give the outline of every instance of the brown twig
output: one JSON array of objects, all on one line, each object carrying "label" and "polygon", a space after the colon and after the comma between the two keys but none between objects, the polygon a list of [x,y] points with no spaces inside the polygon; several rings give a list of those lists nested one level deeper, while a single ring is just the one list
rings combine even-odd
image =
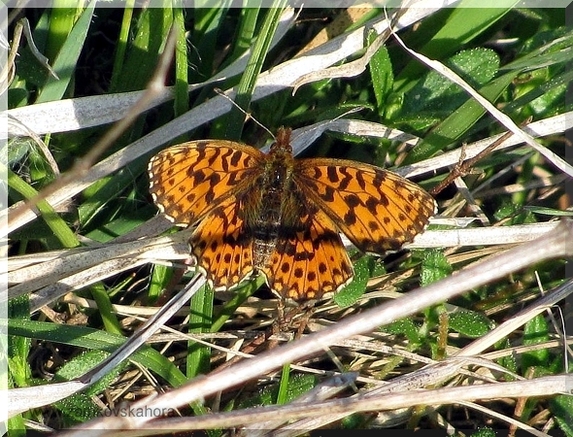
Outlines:
[{"label": "brown twig", "polygon": [[497,147],[514,134],[511,132],[506,132],[506,133],[473,157],[464,161],[465,157],[463,146],[458,163],[454,165],[447,177],[429,191],[432,196],[436,196],[458,177],[466,175],[473,166],[481,159],[493,151]]}]

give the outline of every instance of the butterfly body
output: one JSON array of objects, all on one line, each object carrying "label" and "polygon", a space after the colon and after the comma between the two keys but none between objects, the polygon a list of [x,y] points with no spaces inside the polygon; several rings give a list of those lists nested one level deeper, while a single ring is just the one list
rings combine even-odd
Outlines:
[{"label": "butterfly body", "polygon": [[340,230],[362,251],[380,253],[397,248],[423,230],[435,208],[434,200],[418,186],[394,174],[370,165],[350,161],[321,158],[298,160],[293,157],[289,142],[290,130],[281,129],[269,153],[265,154],[254,148],[233,142],[220,140],[191,142],[169,148],[161,152],[150,161],[150,191],[160,209],[176,224],[196,226],[190,241],[191,253],[215,289],[228,289],[255,274],[262,273],[271,289],[279,296],[299,300],[318,298],[325,292],[336,291],[350,281],[353,275],[352,265],[339,235]]},{"label": "butterfly body", "polygon": [[257,270],[269,264],[272,253],[276,246],[276,242],[282,229],[286,227],[292,228],[293,224],[286,210],[288,187],[289,182],[288,169],[279,163],[269,160],[261,177],[259,185],[255,191],[257,198],[257,205],[256,209],[250,202],[244,202],[242,210],[245,215],[244,231],[253,236],[253,265]]}]

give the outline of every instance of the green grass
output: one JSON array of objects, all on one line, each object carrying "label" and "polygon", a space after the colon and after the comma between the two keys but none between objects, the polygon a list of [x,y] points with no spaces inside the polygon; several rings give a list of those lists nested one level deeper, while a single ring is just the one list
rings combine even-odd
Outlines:
[{"label": "green grass", "polygon": [[[158,213],[148,192],[147,163],[151,155],[167,145],[194,139],[219,138],[238,139],[257,147],[269,140],[266,132],[235,109],[215,117],[203,110],[218,97],[214,89],[238,88],[237,104],[273,132],[283,125],[299,128],[346,114],[350,109],[361,109],[343,117],[377,123],[415,135],[423,140],[413,149],[397,141],[343,132],[324,133],[303,155],[352,159],[391,168],[435,157],[504,131],[502,126],[460,88],[412,58],[391,38],[374,54],[364,72],[344,78],[324,76],[301,86],[294,95],[286,74],[275,88],[258,89],[257,77],[294,60],[305,45],[343,10],[305,9],[283,39],[271,46],[272,36],[279,25],[279,10],[251,9],[24,9],[20,16],[28,18],[38,50],[46,55],[59,80],[54,79],[24,44],[18,50],[15,75],[8,92],[9,109],[79,97],[143,90],[153,75],[171,25],[178,31],[174,61],[167,81],[173,88],[172,98],[146,112],[107,149],[99,164],[115,153],[129,149],[125,161],[79,191],[69,187],[71,200],[64,205],[38,204],[40,219],[30,220],[10,235],[10,257],[105,244],[144,226]],[[493,329],[540,295],[536,274],[545,291],[561,285],[566,277],[564,260],[556,260],[531,267],[501,281],[475,289],[458,298],[381,328],[371,336],[394,351],[375,346],[337,345],[317,360],[292,363],[281,371],[179,410],[185,416],[242,409],[254,405],[287,404],[338,371],[358,372],[359,379],[339,396],[371,390],[377,381],[389,380],[421,368],[425,358],[441,360]],[[447,65],[518,124],[566,114],[565,92],[572,73],[567,69],[573,34],[565,25],[563,9],[497,9],[459,8],[442,10],[398,32],[409,47]],[[165,304],[173,290],[171,268],[148,264],[125,271],[111,272],[102,279],[74,291],[75,296],[29,315],[28,292],[9,304],[9,387],[33,387],[80,376],[131,336],[142,320],[115,310],[113,304],[133,309]],[[490,152],[463,179],[470,192],[479,185],[470,202],[452,185],[437,196],[440,214],[447,217],[484,217],[489,222],[470,226],[507,226],[548,221],[570,206],[562,180],[552,187],[547,178],[563,174],[538,153],[525,146]],[[27,420],[60,429],[97,417],[100,407],[91,396],[108,407],[178,386],[202,374],[209,374],[232,357],[207,344],[169,337],[145,346],[89,391],[17,415],[10,423],[11,435],[19,435]],[[319,302],[309,320],[307,332],[379,304],[402,293],[452,274],[471,262],[507,248],[503,246],[462,246],[430,250],[418,249],[380,259],[356,255],[356,280],[336,296]],[[169,323],[175,331],[192,333],[221,347],[257,354],[275,344],[273,339],[257,347],[248,348],[278,316],[278,301],[258,281],[232,293],[205,293],[195,296],[186,312]],[[521,377],[564,373],[562,348],[556,344],[550,318],[544,313],[496,344],[494,362]],[[9,146],[9,204],[34,197],[58,178],[39,146],[25,138],[13,137]],[[507,422],[459,405],[454,404],[409,410],[395,426],[404,429],[444,427],[439,415],[456,429],[477,435],[478,428],[509,429]],[[480,402],[493,410],[526,423],[542,411],[547,413],[531,425],[540,430],[549,422],[570,436],[570,397],[558,396],[547,399],[528,399],[518,412],[511,402]],[[42,135],[61,173],[67,172],[109,128],[109,124]],[[358,413],[334,421],[333,427],[372,428],[384,425],[383,415]],[[225,75],[222,80],[187,91],[187,84],[204,83],[237,61],[249,47],[254,51],[236,74]],[[561,130],[537,141],[564,159],[566,146]],[[416,179],[428,191],[449,173],[445,168]],[[151,146],[126,149],[150,133],[158,135]],[[364,55],[364,49],[335,62],[341,66]],[[459,375],[451,384],[465,385],[467,376]],[[516,355],[508,349],[519,344],[526,348]],[[364,41],[373,42],[377,34],[364,32]],[[382,19],[383,11],[370,11],[370,18]],[[500,381],[514,376],[495,374]],[[203,115],[209,123],[196,122]],[[142,367],[150,373],[135,374]],[[97,309],[86,305],[97,301]]]}]

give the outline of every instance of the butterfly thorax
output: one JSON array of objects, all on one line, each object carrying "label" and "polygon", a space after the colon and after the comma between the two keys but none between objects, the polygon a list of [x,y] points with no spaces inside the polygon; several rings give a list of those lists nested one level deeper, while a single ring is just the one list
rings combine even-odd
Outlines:
[{"label": "butterfly thorax", "polygon": [[284,136],[278,136],[277,140],[266,157],[262,172],[257,182],[257,199],[251,201],[252,210],[250,214],[245,217],[245,225],[250,231],[254,238],[253,253],[253,263],[255,267],[261,268],[269,264],[271,255],[276,248],[277,240],[285,237],[284,233],[289,234],[301,229],[301,220],[303,205],[298,200],[297,189],[293,180],[294,159],[288,141],[288,135]]}]

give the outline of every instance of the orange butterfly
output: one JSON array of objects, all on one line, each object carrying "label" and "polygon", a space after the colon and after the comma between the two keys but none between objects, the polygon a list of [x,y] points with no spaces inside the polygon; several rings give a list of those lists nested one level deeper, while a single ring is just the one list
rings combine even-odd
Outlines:
[{"label": "orange butterfly", "polygon": [[199,268],[216,290],[228,289],[257,273],[262,273],[272,291],[281,297],[302,300],[318,298],[324,293],[339,290],[353,278],[353,267],[339,235],[342,231],[357,248],[365,252],[381,253],[398,249],[422,231],[435,211],[435,200],[419,186],[395,174],[371,165],[345,160],[321,158],[294,159],[290,142],[291,129],[280,128],[268,154],[236,142],[221,140],[203,140],[190,142],[168,148],[153,157],[149,163],[150,191],[160,210],[177,225],[196,226],[190,239],[191,250]]}]

